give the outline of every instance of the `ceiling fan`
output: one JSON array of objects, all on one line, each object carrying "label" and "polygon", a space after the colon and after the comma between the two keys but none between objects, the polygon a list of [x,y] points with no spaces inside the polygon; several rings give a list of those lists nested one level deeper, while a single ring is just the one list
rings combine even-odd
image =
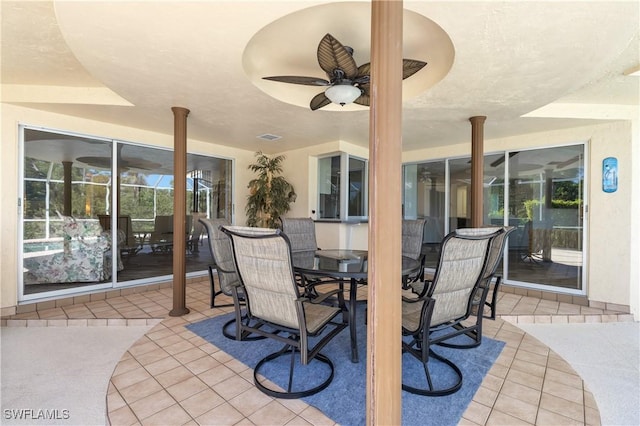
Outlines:
[{"label": "ceiling fan", "polygon": [[[327,74],[328,80],[315,77],[293,76],[279,76],[263,77],[263,79],[294,84],[316,86],[329,86],[326,90],[313,97],[310,103],[311,110],[317,110],[333,102],[343,106],[351,102],[366,106],[370,106],[370,63],[363,64],[358,67],[353,57],[353,49],[342,44],[330,34],[326,34],[321,40],[318,46],[317,55],[319,65]],[[403,59],[403,79],[408,78],[426,66],[427,62],[409,59]]]}]

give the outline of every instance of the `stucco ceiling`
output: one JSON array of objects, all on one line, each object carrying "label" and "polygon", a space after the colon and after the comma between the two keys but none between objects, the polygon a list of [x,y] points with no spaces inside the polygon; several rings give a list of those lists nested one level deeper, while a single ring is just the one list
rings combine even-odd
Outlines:
[{"label": "stucco ceiling", "polygon": [[[188,138],[264,152],[277,152],[338,140],[368,146],[368,110],[317,110],[281,101],[256,84],[263,72],[326,78],[315,59],[318,42],[326,32],[356,49],[354,56],[358,64],[369,61],[370,2],[357,2],[358,16],[331,17],[338,5],[353,6],[347,2],[305,1],[149,1],[145,2],[43,1],[2,1],[2,101],[44,110],[173,134],[172,105],[189,108]],[[623,74],[639,64],[640,5],[638,1],[469,1],[404,1],[404,8],[439,27],[448,37],[454,49],[453,63],[443,78],[403,102],[403,150],[468,142],[470,138],[469,116],[486,115],[485,135],[487,139],[589,124],[599,120],[624,118],[639,101],[639,78]],[[436,72],[442,42],[408,22],[405,26],[405,47],[402,55],[431,63],[416,75],[416,81],[429,78]],[[271,90],[291,91],[304,98],[322,89],[269,82]],[[263,134],[279,135],[283,138],[269,143],[256,137]],[[272,37],[263,38],[256,49],[256,37],[266,32]]]}]

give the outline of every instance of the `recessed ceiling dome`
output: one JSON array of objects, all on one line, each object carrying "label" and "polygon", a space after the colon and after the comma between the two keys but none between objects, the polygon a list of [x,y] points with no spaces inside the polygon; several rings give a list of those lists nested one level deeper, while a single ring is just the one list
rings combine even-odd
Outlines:
[{"label": "recessed ceiling dome", "polygon": [[[331,79],[319,66],[317,57],[318,43],[326,34],[330,33],[351,49],[356,63],[363,64],[370,62],[371,42],[371,8],[369,3],[357,2],[341,2],[312,7],[284,16],[261,29],[250,40],[243,53],[243,66],[246,74],[253,84],[272,97],[293,105],[309,108],[310,100],[325,91],[327,87],[315,87],[311,85],[289,84],[263,79],[269,76],[301,76],[316,77],[321,80]],[[408,99],[425,91],[446,76],[453,63],[455,52],[451,40],[444,30],[434,22],[422,15],[405,9],[403,15],[403,57],[428,63],[425,67],[403,81],[403,99]],[[332,111],[348,111],[367,110],[366,106],[355,104],[338,105],[332,102],[321,109]]]}]

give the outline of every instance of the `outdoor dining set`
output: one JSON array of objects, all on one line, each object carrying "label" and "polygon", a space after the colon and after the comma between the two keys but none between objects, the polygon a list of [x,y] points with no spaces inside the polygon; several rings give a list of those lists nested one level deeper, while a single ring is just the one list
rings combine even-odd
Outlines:
[{"label": "outdoor dining set", "polygon": [[[209,268],[211,284],[211,307],[234,307],[234,313],[221,329],[225,337],[259,346],[262,340],[269,339],[282,343],[281,349],[267,355],[258,362],[254,369],[254,382],[257,388],[268,395],[279,398],[300,398],[318,393],[330,385],[334,377],[334,365],[328,353],[320,353],[331,340],[348,328],[352,363],[360,362],[357,342],[366,336],[358,336],[358,310],[366,307],[366,298],[357,291],[367,284],[368,254],[365,250],[319,248],[316,243],[315,224],[311,218],[282,218],[281,229],[234,226],[226,219],[200,219],[206,230],[213,261]],[[402,273],[396,284],[402,287],[402,340],[403,362],[416,362],[422,365],[423,376],[418,382],[402,383],[403,390],[419,395],[434,396],[450,395],[460,389],[464,375],[458,365],[433,348],[444,347],[463,350],[478,347],[482,342],[482,323],[485,318],[495,319],[496,297],[501,278],[497,272],[507,239],[513,228],[506,226],[457,229],[445,236],[439,247],[439,259],[435,271],[425,274],[423,241],[425,219],[405,219],[402,224]],[[281,363],[288,378],[284,386],[274,385],[262,373],[287,356],[290,361]],[[323,377],[310,377],[305,367],[313,363],[324,363]],[[432,374],[434,362],[441,365],[453,379],[441,382],[438,374]],[[216,298],[221,295],[231,296],[233,304],[221,305]]]}]

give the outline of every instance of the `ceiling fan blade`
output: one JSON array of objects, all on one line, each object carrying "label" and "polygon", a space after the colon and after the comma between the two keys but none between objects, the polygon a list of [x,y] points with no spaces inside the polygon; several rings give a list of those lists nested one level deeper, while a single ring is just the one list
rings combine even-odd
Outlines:
[{"label": "ceiling fan blade", "polygon": [[341,69],[344,73],[346,78],[353,79],[357,76],[358,72],[357,66],[350,52],[336,39],[331,34],[326,34],[319,43],[317,54],[318,62],[323,70],[331,77],[334,75],[334,70]]},{"label": "ceiling fan blade", "polygon": [[362,93],[354,102],[354,103],[365,106],[370,106],[370,85],[371,84],[367,83],[366,84],[362,84],[358,86],[361,89]]},{"label": "ceiling fan blade", "polygon": [[319,78],[315,77],[293,76],[273,76],[271,77],[263,77],[263,79],[268,80],[287,83],[303,85],[318,86],[325,86],[330,84],[329,81]]},{"label": "ceiling fan blade", "polygon": [[311,110],[316,110],[330,104],[331,102],[326,96],[323,91],[317,95],[311,100],[310,105]]},{"label": "ceiling fan blade", "polygon": [[[501,156],[490,164],[491,167],[496,167],[503,163],[505,159],[505,157],[503,156]],[[510,159],[519,153],[519,151],[514,151],[510,152],[508,157]]]},{"label": "ceiling fan blade", "polygon": [[367,63],[363,64],[358,67],[358,71],[356,79],[367,76],[370,76],[371,69],[371,65],[370,63]]},{"label": "ceiling fan blade", "polygon": [[549,165],[553,165],[557,166],[554,168],[559,169],[560,169],[565,167],[581,159],[579,158],[582,158],[578,155],[565,161],[553,161],[548,163]]},{"label": "ceiling fan blade", "polygon": [[403,80],[411,76],[426,66],[428,64],[425,62],[416,60],[408,59],[403,59]]}]

